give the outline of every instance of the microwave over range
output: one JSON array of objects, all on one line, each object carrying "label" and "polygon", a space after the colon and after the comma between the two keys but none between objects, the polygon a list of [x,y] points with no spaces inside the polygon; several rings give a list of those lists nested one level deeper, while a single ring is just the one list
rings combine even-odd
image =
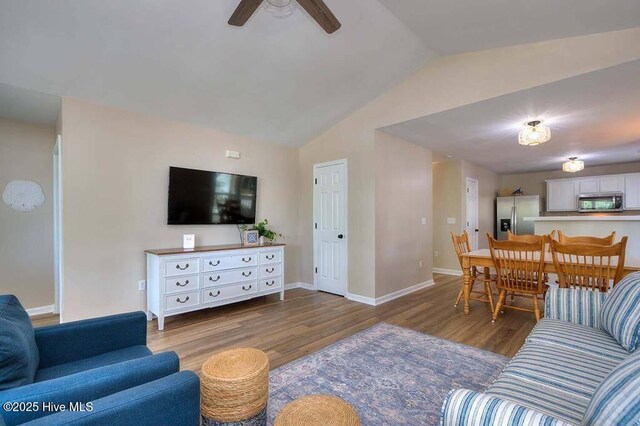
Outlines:
[{"label": "microwave over range", "polygon": [[578,197],[578,212],[584,213],[599,212],[619,212],[623,211],[623,192],[612,192],[610,193],[596,193],[580,194]]}]

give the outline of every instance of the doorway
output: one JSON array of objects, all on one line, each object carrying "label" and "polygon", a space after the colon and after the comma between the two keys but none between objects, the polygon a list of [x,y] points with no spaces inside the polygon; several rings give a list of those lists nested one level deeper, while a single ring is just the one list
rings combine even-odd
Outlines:
[{"label": "doorway", "polygon": [[315,289],[343,296],[347,293],[347,258],[348,250],[347,215],[347,159],[313,165],[313,228],[314,282]]},{"label": "doorway", "polygon": [[466,196],[466,212],[465,229],[469,235],[472,248],[474,250],[478,249],[479,230],[478,209],[478,180],[467,177],[465,182],[466,188],[465,194]]}]

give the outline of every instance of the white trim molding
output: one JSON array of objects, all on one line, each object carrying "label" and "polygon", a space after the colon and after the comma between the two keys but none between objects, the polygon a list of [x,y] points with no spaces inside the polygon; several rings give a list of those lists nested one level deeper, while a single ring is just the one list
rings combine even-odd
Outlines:
[{"label": "white trim molding", "polygon": [[296,282],[294,283],[286,284],[284,287],[285,291],[300,288],[313,291],[317,291],[314,285],[302,282]]},{"label": "white trim molding", "polygon": [[457,276],[461,276],[463,275],[461,270],[450,269],[442,268],[432,268],[433,273],[437,273],[441,274]]},{"label": "white trim molding", "polygon": [[372,298],[366,297],[351,293],[347,293],[346,298],[353,301],[373,306],[377,306],[404,296],[414,292],[434,285],[435,283],[433,279],[426,281],[397,291],[377,298]]},{"label": "white trim molding", "polygon": [[54,312],[54,305],[49,305],[45,306],[39,307],[34,308],[26,309],[26,313],[27,312],[29,316],[34,316],[38,315],[49,314]]}]

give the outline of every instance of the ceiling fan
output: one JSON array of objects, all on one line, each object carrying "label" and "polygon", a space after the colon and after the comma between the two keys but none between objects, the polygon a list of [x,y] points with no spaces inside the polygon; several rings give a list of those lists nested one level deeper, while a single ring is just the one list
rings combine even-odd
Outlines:
[{"label": "ceiling fan", "polygon": [[[296,0],[299,4],[328,34],[332,34],[340,28],[341,24],[335,16],[322,0]],[[265,0],[241,0],[238,6],[231,17],[228,22],[230,25],[239,27],[243,26],[261,4]]]}]

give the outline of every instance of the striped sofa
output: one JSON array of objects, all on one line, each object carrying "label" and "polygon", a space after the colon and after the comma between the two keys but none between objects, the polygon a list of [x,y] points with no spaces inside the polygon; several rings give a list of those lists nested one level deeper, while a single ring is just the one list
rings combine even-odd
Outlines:
[{"label": "striped sofa", "polygon": [[589,426],[640,425],[640,350],[634,351],[640,342],[640,272],[626,276],[609,294],[585,290],[550,288],[545,299],[545,316],[532,331],[524,345],[491,386],[483,392],[460,389],[450,391],[443,404],[441,424],[445,426],[534,425],[585,425]]}]

